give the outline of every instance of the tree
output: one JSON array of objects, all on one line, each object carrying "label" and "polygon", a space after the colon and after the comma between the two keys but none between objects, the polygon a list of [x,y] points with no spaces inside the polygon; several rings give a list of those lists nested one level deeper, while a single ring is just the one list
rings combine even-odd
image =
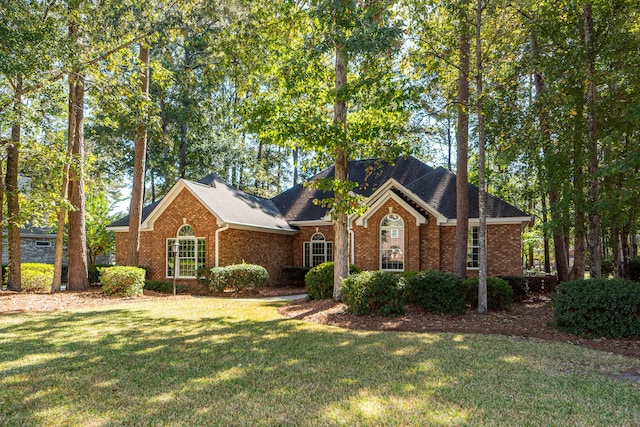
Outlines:
[{"label": "tree", "polygon": [[[141,118],[136,131],[134,155],[134,169],[132,195],[130,208],[129,235],[129,244],[127,256],[127,265],[135,266],[138,265],[138,256],[140,236],[139,235],[139,230],[142,214],[144,186],[145,167],[145,163],[147,148],[147,126],[143,117]],[[141,69],[140,78],[140,90],[142,97],[146,99],[149,93],[149,80],[150,76],[149,59],[149,47],[143,43],[140,46],[140,55],[139,57]]]},{"label": "tree", "polygon": [[456,138],[457,144],[456,189],[456,225],[453,273],[462,278],[466,278],[468,242],[468,214],[469,210],[468,201],[468,144],[469,122],[469,77],[470,55],[470,40],[467,13],[468,1],[464,0],[460,2],[458,15],[459,37],[458,93],[457,98],[457,106],[458,112]]}]

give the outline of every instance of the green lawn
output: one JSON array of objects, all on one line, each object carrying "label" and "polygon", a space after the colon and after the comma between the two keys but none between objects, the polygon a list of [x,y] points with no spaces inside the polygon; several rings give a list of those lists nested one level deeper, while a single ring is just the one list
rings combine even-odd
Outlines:
[{"label": "green lawn", "polygon": [[136,425],[307,425],[510,425],[637,425],[640,419],[640,383],[612,380],[608,374],[640,368],[640,361],[569,345],[515,337],[379,332],[357,332],[285,319],[275,309],[278,303],[206,298],[192,298],[104,307],[81,311],[0,316],[0,425]]}]

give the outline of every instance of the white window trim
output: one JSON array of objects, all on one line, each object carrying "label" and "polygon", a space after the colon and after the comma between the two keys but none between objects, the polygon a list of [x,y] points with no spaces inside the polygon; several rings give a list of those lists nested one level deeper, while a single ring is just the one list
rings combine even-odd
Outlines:
[{"label": "white window trim", "polygon": [[[323,243],[324,245],[323,252],[322,256],[324,260],[323,262],[333,261],[333,242],[327,241],[323,233],[315,232],[308,241],[303,242],[303,250],[302,254],[303,260],[303,266],[307,267],[311,267],[313,254],[311,253],[312,249],[312,243]],[[331,255],[332,253],[331,259],[328,259],[328,249],[327,249],[330,244],[332,248]],[[313,237],[318,235],[322,236],[322,240],[314,240]],[[307,261],[307,250],[309,254],[308,264]],[[320,256],[320,254],[315,254],[316,256]]]},{"label": "white window trim", "polygon": [[[477,245],[473,245],[473,230],[474,228],[478,229],[476,232],[477,235],[479,232],[479,227],[474,225],[469,225],[469,230],[467,244],[467,260],[469,260],[469,256],[472,253],[473,249],[478,249],[478,252],[480,247],[479,245],[479,241],[476,241]],[[479,270],[479,265],[475,267],[469,265],[469,261],[466,261],[466,269],[472,271]]]},{"label": "white window trim", "polygon": [[[380,221],[380,228],[378,233],[379,241],[379,268],[381,271],[396,272],[401,272],[405,271],[405,257],[404,238],[403,239],[403,247],[400,249],[402,253],[402,269],[393,269],[383,268],[382,265],[383,252],[382,247],[382,230],[396,230],[399,236],[401,231],[404,237],[405,228],[404,225],[404,219],[400,215],[396,214],[386,214]],[[395,215],[399,217],[403,224],[401,228],[397,226],[382,226],[382,223],[388,215]]]},{"label": "white window trim", "polygon": [[197,237],[194,232],[194,236],[179,236],[180,232],[184,227],[189,226],[193,231],[193,227],[185,223],[184,225],[180,226],[175,237],[170,237],[165,239],[165,250],[167,251],[165,255],[165,277],[173,280],[174,276],[169,275],[169,269],[174,267],[170,266],[168,261],[172,254],[168,242],[172,240],[183,241],[189,240],[194,241],[194,247],[195,271],[196,275],[192,276],[186,276],[180,275],[180,266],[178,262],[178,275],[174,277],[177,279],[197,279],[197,272],[201,266],[198,264],[198,260],[201,258],[198,253],[199,247],[198,241],[202,240],[204,241],[205,253],[206,258],[206,238],[202,237]]}]

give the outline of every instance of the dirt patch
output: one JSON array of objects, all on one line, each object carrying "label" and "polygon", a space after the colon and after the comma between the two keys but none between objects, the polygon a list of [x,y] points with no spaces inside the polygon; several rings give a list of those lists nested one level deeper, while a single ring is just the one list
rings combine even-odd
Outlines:
[{"label": "dirt patch", "polygon": [[442,332],[492,334],[538,338],[554,341],[561,341],[640,359],[640,340],[615,340],[603,338],[595,339],[584,339],[575,335],[563,333],[549,326],[552,319],[552,310],[548,307],[549,297],[535,294],[520,303],[515,303],[511,310],[480,314],[473,310],[468,310],[464,315],[458,316],[431,314],[416,306],[410,306],[404,315],[393,318],[374,316],[354,316],[348,313],[344,304],[329,300],[312,301],[302,300],[292,301],[278,310],[285,316],[310,322],[361,330],[386,330],[420,332]]}]

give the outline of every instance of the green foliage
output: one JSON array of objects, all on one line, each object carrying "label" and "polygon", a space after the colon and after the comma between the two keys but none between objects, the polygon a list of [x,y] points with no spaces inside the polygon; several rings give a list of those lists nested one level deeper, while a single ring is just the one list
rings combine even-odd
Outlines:
[{"label": "green foliage", "polygon": [[623,279],[594,279],[592,280],[581,280],[559,284],[552,298],[553,316],[553,325],[559,330],[587,337],[630,338],[636,339],[640,337],[640,283]]},{"label": "green foliage", "polygon": [[[173,283],[165,281],[157,280],[145,280],[144,289],[157,292],[171,294],[173,293]],[[176,291],[178,294],[187,292],[189,288],[188,286],[176,284]]]},{"label": "green foliage", "polygon": [[100,279],[101,273],[102,270],[108,268],[113,267],[112,265],[108,264],[96,264],[92,265],[88,265],[88,280],[90,285],[93,284],[100,283]]},{"label": "green foliage", "polygon": [[210,268],[201,279],[201,283],[205,284],[210,291],[223,291],[227,289],[234,291],[240,291],[246,289],[250,289],[264,285],[268,281],[269,277],[267,270],[262,266],[251,264],[237,264],[227,266]]},{"label": "green foliage", "polygon": [[640,257],[636,257],[634,258],[630,258],[629,261],[629,271],[630,279],[637,282],[640,282]]},{"label": "green foliage", "polygon": [[284,279],[284,285],[294,287],[301,287],[305,286],[305,277],[311,268],[303,266],[285,266],[282,271]]},{"label": "green foliage", "polygon": [[400,284],[401,284],[400,277],[394,273],[379,271],[365,271],[355,274],[351,274],[342,280],[342,300],[347,305],[350,312],[355,315],[359,315],[376,314],[386,316],[392,316],[404,313],[404,304],[403,293]]},{"label": "green foliage", "polygon": [[27,292],[37,292],[42,293],[51,291],[51,286],[53,279],[54,268],[52,264],[30,263],[23,263],[21,266],[21,290]]},{"label": "green foliage", "polygon": [[139,296],[143,294],[143,290],[146,272],[143,268],[135,267],[115,266],[101,269],[100,274],[101,292],[106,295],[111,296],[123,296],[128,297]]},{"label": "green foliage", "polygon": [[499,276],[499,278],[507,282],[513,291],[513,295],[514,299],[520,299],[524,297],[528,294],[529,287],[528,286],[528,281],[527,277],[519,276]]},{"label": "green foliage", "polygon": [[[305,276],[305,285],[307,293],[310,299],[315,300],[331,298],[333,297],[334,280],[334,262],[325,262],[310,269]],[[355,265],[349,265],[349,274],[355,274],[362,271]]]},{"label": "green foliage", "polygon": [[607,277],[612,274],[613,274],[614,270],[614,261],[612,257],[607,257],[602,259],[601,269],[603,277]]},{"label": "green foliage", "polygon": [[[496,277],[489,277],[487,280],[487,287],[488,309],[491,310],[505,310],[511,307],[513,300],[513,290],[507,281]],[[478,277],[464,279],[463,283],[466,289],[466,303],[473,308],[478,306],[478,291],[479,281]]]},{"label": "green foliage", "polygon": [[412,274],[407,280],[405,292],[407,302],[416,304],[424,308],[431,313],[442,313],[458,315],[465,312],[465,304],[466,288],[460,278],[452,273],[436,271],[426,271],[415,274]]}]

